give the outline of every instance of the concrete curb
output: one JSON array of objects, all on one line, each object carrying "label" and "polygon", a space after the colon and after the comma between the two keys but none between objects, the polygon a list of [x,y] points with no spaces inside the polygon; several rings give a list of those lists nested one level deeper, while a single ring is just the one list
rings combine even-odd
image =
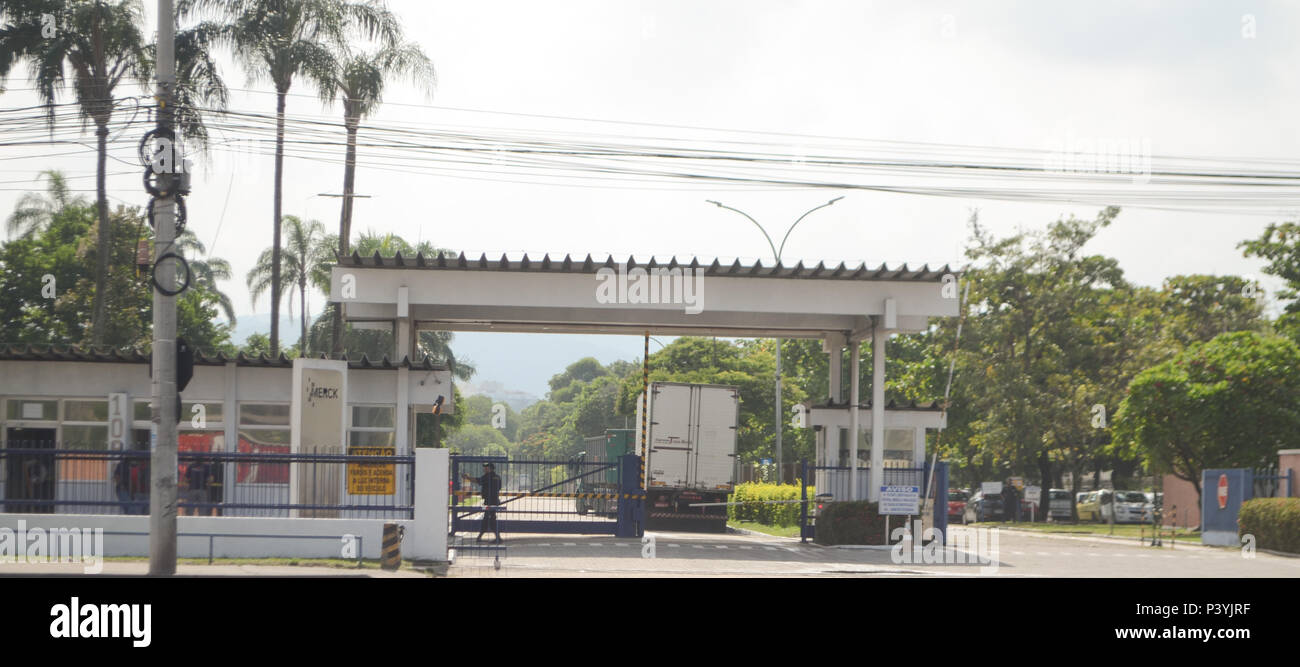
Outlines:
[{"label": "concrete curb", "polygon": [[[994,526],[988,526],[1005,532],[1031,536],[1078,541],[1105,543],[1136,543],[1140,545],[1145,544],[1150,538],[1143,539],[1138,537],[1112,536],[1084,534],[1066,534],[1010,528],[1005,528]],[[1229,548],[1198,544],[1179,542],[1177,547],[1163,547],[1166,548],[1212,549]]]}]

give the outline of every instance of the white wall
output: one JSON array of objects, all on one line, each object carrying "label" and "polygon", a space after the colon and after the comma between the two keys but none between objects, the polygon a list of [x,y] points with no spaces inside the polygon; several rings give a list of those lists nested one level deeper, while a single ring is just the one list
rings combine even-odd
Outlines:
[{"label": "white wall", "polygon": [[[361,536],[360,546],[364,558],[377,559],[380,555],[383,520],[365,519],[313,519],[225,517],[195,517],[178,516],[178,557],[205,558],[209,555],[209,538],[205,536],[186,536],[187,533],[254,534],[267,537],[216,537],[213,544],[215,557],[261,557],[342,558],[343,535]],[[20,521],[25,521],[27,530],[34,528],[100,528],[105,531],[104,542],[106,556],[149,556],[148,516],[81,515],[59,514],[0,514],[0,527],[7,527],[16,532]],[[296,539],[290,536],[323,536],[331,539]],[[145,535],[112,535],[113,532],[137,532]],[[391,521],[406,526],[409,531],[413,521]]]},{"label": "white wall", "polygon": [[[359,547],[363,558],[374,559],[380,558],[383,524],[391,522],[404,526],[406,531],[402,546],[403,559],[447,561],[449,457],[446,449],[423,448],[417,451],[417,490],[414,520],[228,517],[205,517],[181,516],[177,518],[178,557],[205,558],[209,555],[209,537],[185,534],[206,533],[221,535],[259,535],[264,537],[211,537],[214,557],[258,557],[343,558],[344,535],[361,536]],[[149,552],[148,516],[49,514],[0,514],[0,526],[17,532],[22,520],[26,529],[75,528],[104,530],[104,556],[147,556]],[[144,533],[137,535],[111,535],[115,533]],[[318,536],[312,539],[296,538],[292,536]]]}]

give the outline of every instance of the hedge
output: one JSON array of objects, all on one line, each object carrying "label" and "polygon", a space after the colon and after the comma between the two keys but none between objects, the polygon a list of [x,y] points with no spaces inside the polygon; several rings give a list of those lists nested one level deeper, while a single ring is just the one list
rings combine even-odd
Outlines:
[{"label": "hedge", "polygon": [[1238,517],[1239,535],[1253,534],[1255,538],[1255,547],[1300,554],[1300,498],[1260,498],[1246,501],[1242,504]]},{"label": "hedge", "polygon": [[[745,521],[774,526],[790,526],[797,525],[800,519],[801,503],[773,503],[761,501],[788,500],[801,500],[801,484],[780,484],[755,482],[737,484],[729,498],[729,502],[739,502],[745,504],[728,506],[728,519],[734,521]],[[810,508],[816,491],[811,485],[808,489]]]},{"label": "hedge", "polygon": [[[816,530],[815,543],[823,545],[849,544],[870,545],[884,545],[889,543],[885,534],[885,516],[877,514],[878,504],[866,501],[827,502],[816,518]],[[908,517],[894,517],[893,528],[897,528]]]}]

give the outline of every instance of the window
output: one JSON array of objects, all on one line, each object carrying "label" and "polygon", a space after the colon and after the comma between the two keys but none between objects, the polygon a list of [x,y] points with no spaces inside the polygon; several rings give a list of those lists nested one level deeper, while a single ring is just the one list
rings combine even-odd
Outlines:
[{"label": "window", "polygon": [[7,404],[7,418],[13,420],[36,420],[53,421],[57,420],[57,401],[51,400],[38,400],[8,399]]},{"label": "window", "polygon": [[354,405],[352,409],[352,418],[348,436],[348,446],[383,446],[390,447],[395,445],[395,408],[391,406],[376,406]]},{"label": "window", "polygon": [[[108,402],[104,400],[64,399],[60,448],[72,450],[101,451],[108,449]],[[58,460],[57,477],[61,482],[74,481],[102,481],[108,478],[108,462],[73,458]]]},{"label": "window", "polygon": [[239,405],[239,422],[241,427],[248,426],[290,426],[290,404],[261,404],[245,403]]},{"label": "window", "polygon": [[[274,453],[281,454],[290,452],[291,436],[289,425],[290,406],[286,404],[271,404],[241,403],[238,408],[239,420],[237,451],[241,453]],[[241,463],[237,465],[235,482],[242,483],[288,484],[289,480],[289,463]]]}]

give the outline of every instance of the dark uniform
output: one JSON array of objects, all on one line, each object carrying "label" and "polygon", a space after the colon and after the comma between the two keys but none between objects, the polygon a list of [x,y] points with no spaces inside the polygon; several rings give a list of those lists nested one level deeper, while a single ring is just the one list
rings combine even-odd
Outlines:
[{"label": "dark uniform", "polygon": [[497,524],[496,508],[500,503],[500,492],[502,484],[501,478],[495,473],[493,464],[484,464],[484,474],[476,480],[479,485],[481,494],[485,507],[484,517],[478,539],[482,538],[483,534],[490,528],[495,535],[494,544],[502,541]]}]

